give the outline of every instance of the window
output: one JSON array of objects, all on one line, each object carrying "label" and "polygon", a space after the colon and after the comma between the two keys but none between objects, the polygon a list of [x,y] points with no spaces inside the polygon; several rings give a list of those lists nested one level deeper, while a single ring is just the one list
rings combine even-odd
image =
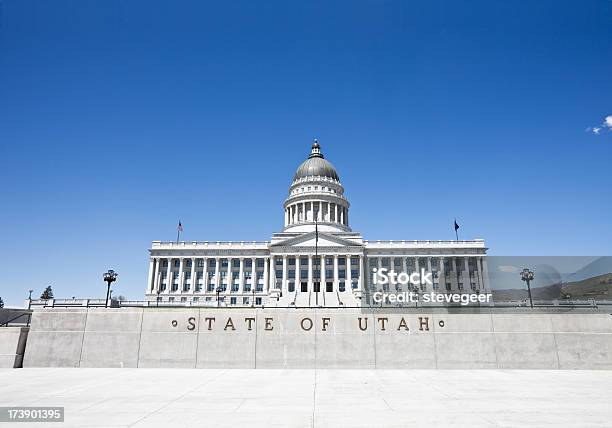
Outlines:
[{"label": "window", "polygon": [[289,270],[288,273],[288,278],[293,279],[295,278],[295,270]]},{"label": "window", "polygon": [[329,278],[333,278],[333,270],[326,270],[326,277]]},{"label": "window", "polygon": [[308,283],[306,282],[301,282],[301,292],[307,292],[308,290]]},{"label": "window", "polygon": [[163,260],[162,262],[162,266],[165,267],[169,266],[168,265],[168,261],[167,260]]},{"label": "window", "polygon": [[168,299],[169,302],[174,302],[175,300],[175,298],[173,297],[169,297],[169,301]]},{"label": "window", "polygon": [[295,283],[292,281],[290,281],[288,285],[288,291],[290,292],[294,292],[295,290]]},{"label": "window", "polygon": [[251,268],[252,266],[252,260],[250,259],[246,259],[245,262],[245,267]]},{"label": "window", "polygon": [[208,266],[212,268],[215,268],[216,266],[216,260],[214,259],[208,259]]},{"label": "window", "polygon": [[261,305],[262,303],[262,298],[259,297],[255,299],[255,304],[257,305]]},{"label": "window", "polygon": [[340,258],[338,258],[338,265],[341,266],[345,266],[346,264],[346,258],[342,257]]},{"label": "window", "polygon": [[238,268],[240,267],[240,260],[238,259],[233,259],[232,263],[233,267]]},{"label": "window", "polygon": [[284,271],[280,270],[276,270],[275,273],[276,278],[282,278],[282,272]]},{"label": "window", "polygon": [[228,259],[221,259],[221,267],[227,267],[228,265]]},{"label": "window", "polygon": [[246,283],[244,286],[244,291],[246,292],[250,292],[251,290],[251,285],[250,283]]},{"label": "window", "polygon": [[174,261],[174,266],[176,267],[180,267],[180,259],[179,261],[178,259]]},{"label": "window", "polygon": [[179,300],[183,303],[184,303],[188,300],[187,299],[186,297],[181,297],[181,300]]},{"label": "window", "polygon": [[326,292],[333,292],[333,282],[326,282]]},{"label": "window", "polygon": [[203,259],[199,259],[197,262],[197,267],[204,267],[204,261]]},{"label": "window", "polygon": [[195,303],[199,301],[199,297],[193,297],[193,302]]},{"label": "window", "polygon": [[256,260],[257,267],[264,267],[264,259],[257,259],[257,262]]},{"label": "window", "polygon": [[185,279],[187,280],[191,279],[191,272],[189,271],[187,272],[185,272]]},{"label": "window", "polygon": [[192,263],[191,259],[188,259],[186,262],[186,267],[191,268]]},{"label": "window", "polygon": [[346,272],[343,268],[342,270],[338,270],[338,272],[339,278],[344,279],[346,276]]},{"label": "window", "polygon": [[288,265],[291,266],[295,266],[296,262],[296,259],[294,258],[289,258],[288,261]]},{"label": "window", "polygon": [[345,281],[340,281],[339,286],[339,290],[340,292],[344,292],[345,290]]},{"label": "window", "polygon": [[237,301],[237,298],[235,297],[231,297],[230,300],[230,305],[236,305]]},{"label": "window", "polygon": [[308,270],[304,270],[306,269],[300,271],[300,278],[303,279],[307,279],[308,277]]},{"label": "window", "polygon": [[359,275],[359,271],[355,269],[351,269],[351,277],[353,278],[357,278]]}]

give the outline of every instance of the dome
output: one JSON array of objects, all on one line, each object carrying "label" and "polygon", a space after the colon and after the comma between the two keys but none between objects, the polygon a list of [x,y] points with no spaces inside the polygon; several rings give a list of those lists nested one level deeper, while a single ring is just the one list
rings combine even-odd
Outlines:
[{"label": "dome", "polygon": [[312,150],[307,160],[304,161],[298,168],[293,179],[294,181],[303,178],[314,176],[318,176],[331,178],[337,181],[340,181],[334,166],[326,160],[320,150],[320,146],[317,140],[315,140],[312,146]]}]

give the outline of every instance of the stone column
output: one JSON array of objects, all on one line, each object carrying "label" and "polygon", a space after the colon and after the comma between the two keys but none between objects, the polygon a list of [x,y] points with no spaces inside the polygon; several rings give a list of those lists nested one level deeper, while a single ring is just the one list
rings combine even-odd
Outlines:
[{"label": "stone column", "polygon": [[226,281],[227,285],[226,288],[226,294],[231,293],[232,285],[232,259],[231,257],[227,257],[227,264]]},{"label": "stone column", "polygon": [[362,292],[364,287],[363,284],[363,267],[364,259],[363,255],[360,254],[359,257],[359,269],[358,286],[358,290]]},{"label": "stone column", "polygon": [[471,281],[469,269],[469,257],[465,256],[467,257],[464,257],[464,272],[463,276],[464,288],[464,292],[471,293]]},{"label": "stone column", "polygon": [[444,257],[440,257],[439,260],[439,290],[444,291],[446,290],[446,276],[444,262]]},{"label": "stone column", "polygon": [[478,280],[477,285],[477,289],[481,290],[484,288],[483,285],[483,276],[482,261],[482,257],[477,257],[476,261],[477,263]]},{"label": "stone column", "polygon": [[271,257],[272,256],[268,257],[264,257],[264,276],[263,280],[264,286],[264,292],[268,293],[270,289],[269,270],[269,265]]},{"label": "stone column", "polygon": [[335,215],[334,220],[335,223],[339,223],[338,208],[338,204],[334,204]]},{"label": "stone column", "polygon": [[300,255],[298,254],[296,255],[295,274],[295,287],[296,291],[300,291],[301,283],[301,272],[300,259]]},{"label": "stone column", "polygon": [[252,267],[251,276],[251,291],[250,289],[251,294],[256,290],[257,280],[257,258],[253,257],[251,259],[251,269]]},{"label": "stone column", "polygon": [[[431,257],[427,257],[427,268],[429,273],[432,273],[432,284],[434,281],[432,269]],[[429,287],[425,284],[424,286],[424,290],[427,291],[432,291],[433,289],[433,285]]]},{"label": "stone column", "polygon": [[173,278],[171,277],[172,273],[172,258],[168,258],[167,273],[166,289],[164,293],[169,294],[171,289],[171,285],[173,281]]},{"label": "stone column", "polygon": [[184,258],[180,256],[179,261],[179,265],[178,286],[178,292],[181,293],[183,292],[184,274]]},{"label": "stone column", "polygon": [[153,280],[154,270],[155,259],[151,257],[150,260],[148,273],[147,292],[148,293],[149,293],[153,292],[154,286]]},{"label": "stone column", "polygon": [[196,260],[197,260],[194,256],[191,260],[191,271],[190,288],[190,292],[192,295],[195,291],[195,286],[197,282],[196,271]]},{"label": "stone column", "polygon": [[159,268],[159,264],[160,260],[158,256],[155,259],[155,273],[153,279],[154,286],[153,287],[153,291],[157,296],[157,291],[160,290],[159,286],[160,288],[159,273],[160,275]]},{"label": "stone column", "polygon": [[288,278],[287,279],[288,273],[287,274],[288,268],[288,264],[287,255],[283,255],[282,276],[281,288],[281,292],[284,292],[288,290],[287,282]]},{"label": "stone column", "polygon": [[326,259],[325,255],[321,255],[320,258],[320,277],[321,289],[324,293],[326,290],[326,265],[325,263]]},{"label": "stone column", "polygon": [[352,273],[351,271],[352,267],[351,260],[351,255],[346,255],[345,273],[345,291],[349,291],[352,290]]},{"label": "stone column", "polygon": [[203,262],[202,283],[202,287],[201,292],[206,292],[208,284],[208,259],[205,257],[203,257]]},{"label": "stone column", "polygon": [[221,283],[220,272],[220,257],[216,257],[215,260],[215,286],[213,292],[217,293],[216,292],[216,290],[220,287]]},{"label": "stone column", "polygon": [[313,277],[313,256],[309,254],[308,259],[308,288],[309,292],[313,291],[313,282],[314,284]]},{"label": "stone column", "polygon": [[306,211],[306,202],[303,202],[302,205],[302,222],[306,222],[307,218]]},{"label": "stone column", "polygon": [[457,257],[453,256],[451,261],[452,265],[451,265],[453,273],[452,277],[453,277],[455,283],[453,288],[453,282],[451,279],[451,291],[455,291],[459,289],[458,281],[459,283],[459,277],[457,269],[456,258]]},{"label": "stone column", "polygon": [[239,267],[239,288],[238,292],[243,294],[244,290],[244,257],[240,257],[239,262],[240,262]]},{"label": "stone column", "polygon": [[338,290],[339,284],[338,260],[338,256],[336,253],[333,258],[333,286],[334,290]]},{"label": "stone column", "polygon": [[273,291],[276,287],[276,277],[275,260],[275,256],[270,256],[269,263],[269,282],[268,289]]},{"label": "stone column", "polygon": [[488,272],[488,265],[487,261],[486,256],[483,256],[483,261],[482,259],[483,267],[483,280],[484,288],[485,292],[489,293],[491,289],[490,288],[490,280]]}]

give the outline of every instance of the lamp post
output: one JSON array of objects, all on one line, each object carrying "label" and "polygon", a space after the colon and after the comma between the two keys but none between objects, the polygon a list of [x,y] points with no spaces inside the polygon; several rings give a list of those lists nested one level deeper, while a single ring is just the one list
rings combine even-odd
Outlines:
[{"label": "lamp post", "polygon": [[159,288],[156,292],[157,296],[156,301],[156,307],[159,307],[160,296],[160,292]]},{"label": "lamp post", "polygon": [[533,303],[531,291],[530,287],[530,283],[534,278],[534,273],[527,268],[525,268],[521,271],[520,276],[521,274],[521,280],[526,282],[528,290],[528,294],[531,308],[533,308]]},{"label": "lamp post", "polygon": [[107,291],[105,307],[108,307],[108,304],[110,295],[110,291],[111,283],[116,281],[116,279],[118,275],[114,270],[108,270],[107,272],[103,274],[103,279],[107,284]]},{"label": "lamp post", "polygon": [[219,299],[219,295],[221,291],[222,290],[220,286],[216,288],[216,298],[217,306],[218,308],[220,304]]},{"label": "lamp post", "polygon": [[28,310],[32,309],[31,308],[32,296],[31,298],[33,291],[31,288],[29,291],[28,306]]}]

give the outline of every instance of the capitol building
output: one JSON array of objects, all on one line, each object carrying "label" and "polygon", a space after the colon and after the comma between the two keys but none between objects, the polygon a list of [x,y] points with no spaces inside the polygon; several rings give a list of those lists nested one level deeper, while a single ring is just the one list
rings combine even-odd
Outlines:
[{"label": "capitol building", "polygon": [[[336,169],[323,155],[319,143],[315,140],[308,158],[296,169],[283,206],[284,227],[267,241],[181,242],[153,241],[150,251],[150,262],[145,299],[156,302],[209,306],[264,307],[358,307],[372,304],[372,293],[377,290],[393,291],[473,293],[489,292],[485,240],[367,240],[350,227],[350,204]],[[372,271],[381,268],[393,269],[397,272],[431,272],[432,284],[373,284]]]}]

